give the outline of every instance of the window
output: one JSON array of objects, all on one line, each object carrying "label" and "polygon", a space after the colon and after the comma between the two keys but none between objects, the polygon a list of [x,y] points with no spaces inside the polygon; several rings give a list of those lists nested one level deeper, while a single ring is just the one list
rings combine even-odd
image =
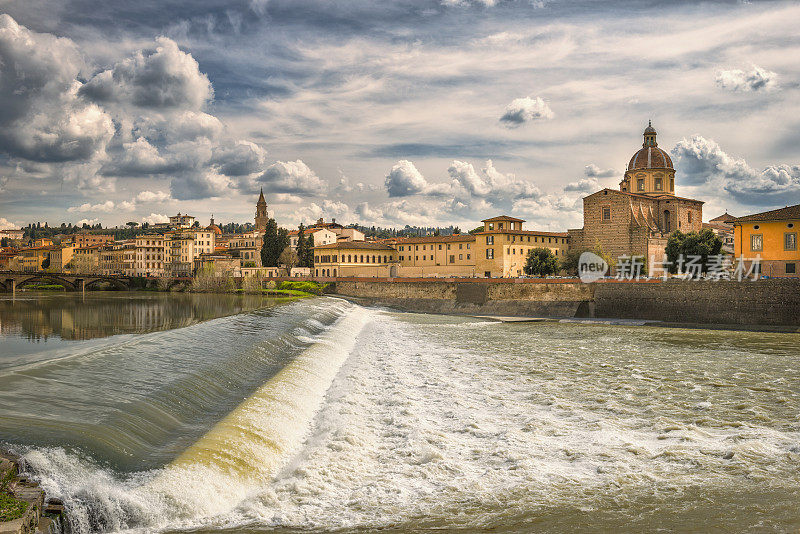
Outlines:
[{"label": "window", "polygon": [[762,251],[763,239],[761,234],[752,234],[751,237],[751,251]]},{"label": "window", "polygon": [[494,250],[492,249],[486,249],[486,259],[494,259]]},{"label": "window", "polygon": [[472,255],[468,254],[467,255],[466,259],[469,260],[470,260],[471,256]]},{"label": "window", "polygon": [[450,263],[454,263],[455,261],[455,255],[450,255],[449,259]]},{"label": "window", "polygon": [[463,258],[463,254],[459,254],[459,260],[462,260]]},{"label": "window", "polygon": [[486,244],[489,245],[493,245],[494,243],[494,236],[486,236]]},{"label": "window", "polygon": [[796,264],[794,263],[786,263],[785,268],[785,274],[796,274]]},{"label": "window", "polygon": [[459,249],[463,249],[463,244],[459,244]]},{"label": "window", "polygon": [[671,178],[670,181],[670,191],[674,191],[674,179]]},{"label": "window", "polygon": [[440,250],[442,250],[442,246],[440,243],[438,246],[439,251]]},{"label": "window", "polygon": [[687,216],[688,223],[692,223],[692,211],[688,211]]},{"label": "window", "polygon": [[656,178],[655,181],[655,189],[659,191],[662,190],[662,179],[660,178]]},{"label": "window", "polygon": [[797,233],[784,233],[784,250],[789,251],[797,251]]},{"label": "window", "polygon": [[638,191],[643,191],[645,190],[645,186],[644,179],[638,179],[637,181],[637,185]]},{"label": "window", "polygon": [[607,221],[611,220],[611,211],[610,207],[603,207],[602,210],[602,220]]}]

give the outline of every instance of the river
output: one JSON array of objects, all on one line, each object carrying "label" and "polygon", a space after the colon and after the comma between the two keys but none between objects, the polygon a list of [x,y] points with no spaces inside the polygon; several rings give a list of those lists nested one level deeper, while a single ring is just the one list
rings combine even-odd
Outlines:
[{"label": "river", "polygon": [[85,297],[73,294],[0,296],[0,442],[23,455],[48,494],[65,500],[74,532],[369,532],[461,531],[466,532],[786,532],[800,529],[800,335],[568,323],[506,323],[363,308],[329,296],[286,302],[245,296],[87,293]]}]

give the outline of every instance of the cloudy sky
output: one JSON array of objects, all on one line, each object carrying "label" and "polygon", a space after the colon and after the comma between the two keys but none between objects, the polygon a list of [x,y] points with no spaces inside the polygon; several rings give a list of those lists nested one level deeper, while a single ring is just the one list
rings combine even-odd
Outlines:
[{"label": "cloudy sky", "polygon": [[319,218],[388,226],[453,224],[472,229],[481,218],[503,213],[528,219],[528,228],[559,230],[581,226],[581,196],[604,186],[617,187],[629,157],[641,146],[643,129],[652,118],[660,146],[671,153],[677,166],[676,193],[705,200],[705,220],[727,211],[739,215],[800,202],[800,5],[796,2],[668,2],[533,0],[140,0],[125,3],[102,0],[0,0],[0,227],[36,221],[117,224],[129,221],[158,221],[178,211],[223,222],[252,220],[258,190],[263,187],[271,213],[285,227]]}]

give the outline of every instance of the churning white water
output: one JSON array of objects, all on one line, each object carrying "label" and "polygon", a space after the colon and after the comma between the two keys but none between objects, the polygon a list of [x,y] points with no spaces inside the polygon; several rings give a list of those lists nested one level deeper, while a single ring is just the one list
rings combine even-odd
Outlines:
[{"label": "churning white water", "polygon": [[322,298],[309,306],[288,331],[301,350],[179,455],[162,467],[128,474],[91,458],[92,450],[31,446],[25,456],[49,493],[64,497],[77,530],[142,531],[186,530],[394,530],[607,531],[636,530],[699,531],[786,531],[800,526],[799,336],[626,327],[547,324],[498,324],[468,319],[370,310]]}]

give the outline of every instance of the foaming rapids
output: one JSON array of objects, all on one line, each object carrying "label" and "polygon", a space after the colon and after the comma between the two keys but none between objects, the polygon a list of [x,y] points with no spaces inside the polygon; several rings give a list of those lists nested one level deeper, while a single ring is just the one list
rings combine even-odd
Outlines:
[{"label": "foaming rapids", "polygon": [[[370,313],[362,308],[350,307],[338,321],[307,341],[314,342],[166,467],[122,478],[97,463],[60,449],[33,449],[26,453],[26,458],[49,495],[63,498],[69,505],[70,519],[74,532],[130,530],[150,531],[176,527],[187,528],[208,524],[208,519],[231,511],[245,498],[270,482],[302,445],[311,423],[337,373],[352,350],[359,333],[368,320]],[[309,326],[315,329],[325,325],[309,318]]]}]

